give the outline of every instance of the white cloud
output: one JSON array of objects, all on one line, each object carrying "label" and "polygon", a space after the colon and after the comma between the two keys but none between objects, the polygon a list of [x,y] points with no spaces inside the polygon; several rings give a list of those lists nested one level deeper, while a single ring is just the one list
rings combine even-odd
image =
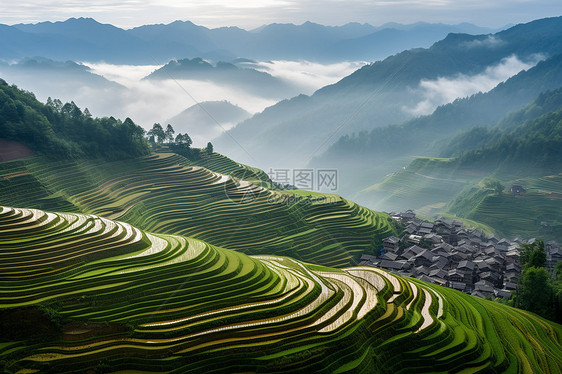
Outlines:
[{"label": "white cloud", "polygon": [[503,82],[523,70],[528,70],[545,57],[538,55],[532,56],[529,62],[523,62],[516,56],[512,56],[502,59],[498,64],[488,67],[482,73],[470,76],[462,74],[459,74],[453,77],[441,77],[435,80],[421,80],[418,87],[414,89],[414,93],[421,96],[421,100],[412,108],[402,108],[406,111],[415,115],[424,115],[432,113],[438,106],[452,102],[456,99],[466,97],[479,92],[488,92],[500,83]]},{"label": "white cloud", "polygon": [[197,103],[208,101],[226,100],[245,109],[251,113],[259,112],[266,107],[275,104],[275,100],[261,98],[227,86],[222,86],[209,82],[190,80],[141,80],[159,66],[120,66],[105,64],[92,64],[86,63],[94,72],[123,85],[129,89],[119,95],[116,102],[111,105],[113,110],[122,117],[127,115],[147,129],[155,122],[163,122]]},{"label": "white cloud", "polygon": [[301,89],[301,93],[307,94],[311,94],[316,90],[327,85],[332,84],[349,75],[366,64],[365,62],[347,62],[331,64],[322,64],[305,61],[268,61],[250,65],[257,69],[265,72],[294,84]]},{"label": "white cloud", "polygon": [[470,49],[471,48],[486,48],[491,49],[496,48],[504,44],[505,42],[499,38],[493,35],[489,35],[487,38],[480,40],[474,40],[466,42],[465,42],[463,46]]},{"label": "white cloud", "polygon": [[[267,107],[275,104],[277,100],[259,97],[234,87],[219,85],[211,82],[190,80],[141,80],[160,66],[137,66],[83,63],[91,68],[93,72],[127,87],[125,91],[104,97],[106,105],[98,105],[99,109],[89,104],[87,105],[94,115],[112,115],[122,117],[128,116],[147,129],[155,122],[163,122],[191,106],[201,102],[226,100],[252,113],[260,112]],[[258,62],[255,67],[296,85],[300,88],[302,93],[309,94],[328,84],[334,83],[363,65],[359,62],[350,62],[325,65],[303,61],[296,62],[290,61],[272,61],[268,62]],[[84,102],[93,100],[87,100],[86,90],[81,96],[85,98]],[[96,97],[92,91],[91,98]]]},{"label": "white cloud", "polygon": [[[205,81],[185,80],[145,80],[141,79],[162,66],[157,65],[143,66],[115,65],[83,62],[92,72],[120,85],[97,82],[94,86],[83,76],[79,79],[61,77],[52,82],[48,74],[36,72],[19,72],[0,64],[0,75],[9,82],[18,85],[20,88],[34,92],[39,100],[45,102],[48,97],[58,98],[65,102],[74,101],[81,109],[88,108],[93,115],[98,117],[111,116],[122,119],[128,117],[147,130],[156,122],[163,123],[193,105],[207,101],[228,101],[254,114],[287,97],[280,97],[276,99],[260,97],[238,88]],[[296,85],[295,95],[300,92],[308,94],[327,84],[333,83],[360,67],[363,63],[348,63],[325,65],[307,62],[273,61],[265,63],[259,62],[255,66],[273,75]],[[232,121],[224,120],[219,124],[209,121],[203,127],[195,128],[190,134],[194,140],[201,140],[203,146],[211,135],[216,136],[235,125]]]},{"label": "white cloud", "polygon": [[[230,86],[219,85],[211,82],[188,80],[164,80],[154,81],[141,79],[161,66],[137,66],[83,63],[92,69],[94,73],[101,75],[128,88],[119,92],[106,92],[101,95],[85,87],[79,94],[78,100],[74,99],[77,104],[87,106],[94,115],[111,115],[121,118],[130,117],[138,124],[148,129],[156,122],[163,123],[189,107],[207,101],[228,101],[252,113],[260,112],[267,107],[275,104],[277,100],[260,97]],[[325,65],[304,61],[271,61],[255,63],[254,67],[294,84],[299,88],[301,93],[310,94],[323,86],[336,82],[365,64],[361,62],[350,62]],[[224,121],[209,128],[192,128],[190,134],[193,140],[204,146],[210,135],[217,136],[225,130],[232,128],[236,123]]]}]

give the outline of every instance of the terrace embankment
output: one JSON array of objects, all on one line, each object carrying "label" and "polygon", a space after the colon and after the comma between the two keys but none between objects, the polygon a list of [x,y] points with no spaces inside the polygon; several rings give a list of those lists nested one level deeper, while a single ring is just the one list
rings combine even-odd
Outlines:
[{"label": "terrace embankment", "polygon": [[[5,372],[95,372],[129,370],[156,372],[381,372],[496,372],[511,371],[557,373],[562,370],[562,327],[531,314],[416,280],[397,276],[372,267],[329,268],[275,255],[250,256],[188,237],[149,233],[122,222],[113,221],[92,215],[51,213],[38,210],[0,207],[0,309],[4,318],[30,321],[17,335],[1,334],[0,361]],[[45,333],[37,334],[29,331],[34,320]]]}]

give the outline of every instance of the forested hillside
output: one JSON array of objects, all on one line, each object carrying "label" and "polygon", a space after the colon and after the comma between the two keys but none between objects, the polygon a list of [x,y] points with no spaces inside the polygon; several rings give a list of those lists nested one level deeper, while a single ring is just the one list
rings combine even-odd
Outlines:
[{"label": "forested hillside", "polygon": [[[517,236],[542,237],[552,240],[562,240],[562,223],[561,206],[562,187],[559,171],[562,167],[562,89],[542,93],[535,101],[518,111],[511,113],[494,126],[486,127],[477,127],[461,133],[442,145],[443,156],[455,156],[447,158],[418,157],[406,167],[393,173],[383,181],[361,191],[358,196],[361,201],[371,201],[380,209],[417,209],[421,214],[430,215],[444,212],[486,223],[503,235],[511,237]],[[521,186],[525,192],[514,194],[510,191],[513,185]]]},{"label": "forested hillside", "polygon": [[[334,84],[320,89],[311,96],[300,96],[280,102],[238,125],[228,132],[261,164],[256,166],[264,168],[279,166],[280,160],[287,164],[301,166],[317,156],[336,167],[339,160],[347,168],[346,160],[353,163],[359,154],[365,163],[382,162],[374,157],[364,157],[365,153],[387,159],[387,153],[416,152],[423,147],[430,148],[435,138],[477,125],[492,124],[513,110],[518,109],[531,101],[544,90],[558,88],[562,83],[561,57],[562,45],[562,16],[522,24],[493,35],[452,34],[428,48],[408,50],[365,66]],[[500,84],[489,94],[474,95],[471,99],[460,99],[453,105],[445,105],[435,111],[434,116],[418,118],[417,106],[426,99],[421,82],[438,82],[440,78],[454,80],[460,77],[473,77],[484,74],[490,69],[499,68],[510,58],[525,62],[529,69],[516,75],[512,84]],[[227,134],[214,141],[217,146],[228,151],[228,155],[243,162],[251,162]],[[531,68],[537,60],[545,60]],[[333,148],[325,151],[333,143]]]},{"label": "forested hillside", "polygon": [[49,100],[45,105],[38,101],[32,93],[21,90],[0,79],[0,139],[18,141],[23,143],[36,152],[52,158],[60,158],[101,157],[109,159],[135,157],[149,154],[148,144],[144,138],[144,130],[128,118],[123,121],[111,117],[99,118],[93,118],[87,109],[83,111],[72,102],[63,104],[60,100]]}]

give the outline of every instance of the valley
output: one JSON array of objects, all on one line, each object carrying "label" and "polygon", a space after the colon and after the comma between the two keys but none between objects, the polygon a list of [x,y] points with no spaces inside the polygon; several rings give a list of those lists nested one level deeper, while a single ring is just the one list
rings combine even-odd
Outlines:
[{"label": "valley", "polygon": [[[215,14],[198,19],[209,20],[221,14],[223,24],[243,13],[268,11],[254,28],[202,26],[176,17],[204,6],[196,3],[172,7],[175,21],[165,21],[157,15],[170,4],[150,5],[151,16],[163,22],[124,27],[85,17],[0,23],[0,372],[15,374],[54,373],[558,373],[562,372],[562,107],[562,17],[551,11],[531,19],[506,18],[518,23],[482,27],[466,22],[358,23],[286,23],[278,16],[295,17],[307,7],[301,1],[225,6],[218,3]],[[323,15],[327,9],[345,11],[337,1],[309,13]],[[397,5],[362,3],[363,12]],[[106,6],[118,13],[123,9],[99,4],[93,8],[102,15]],[[436,4],[407,6],[421,11]],[[349,1],[344,8],[359,9],[356,1]]]}]

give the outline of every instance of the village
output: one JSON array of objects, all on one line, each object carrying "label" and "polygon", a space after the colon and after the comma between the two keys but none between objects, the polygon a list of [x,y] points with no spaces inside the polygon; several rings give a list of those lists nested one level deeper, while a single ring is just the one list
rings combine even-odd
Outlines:
[{"label": "village", "polygon": [[[481,298],[497,298],[510,299],[512,291],[516,290],[521,271],[519,247],[525,243],[532,243],[535,239],[525,240],[518,238],[511,240],[496,237],[464,226],[460,221],[441,218],[431,222],[417,218],[413,210],[400,213],[390,213],[393,219],[404,225],[405,229],[401,238],[392,236],[385,239],[379,256],[364,254],[359,265],[377,267],[400,275],[412,277],[428,282],[451,288]],[[562,260],[562,251],[558,243],[551,241],[544,244],[547,257],[547,268],[551,274],[557,262]]]}]

